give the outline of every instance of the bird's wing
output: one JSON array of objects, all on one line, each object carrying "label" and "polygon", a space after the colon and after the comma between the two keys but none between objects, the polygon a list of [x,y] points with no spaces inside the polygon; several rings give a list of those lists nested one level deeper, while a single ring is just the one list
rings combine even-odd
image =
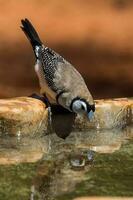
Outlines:
[{"label": "bird's wing", "polygon": [[70,101],[73,99],[78,97],[89,100],[90,103],[93,103],[93,100],[91,95],[89,91],[83,78],[79,72],[68,62],[65,60],[64,59],[64,63],[60,63],[59,62],[58,67],[55,73],[54,83],[58,89],[59,88],[67,94],[63,97],[67,98],[65,97],[67,96]]},{"label": "bird's wing", "polygon": [[44,48],[40,47],[38,51],[38,59],[40,60],[44,73],[45,79],[50,89],[54,91],[55,92],[59,91],[58,90],[58,87],[56,85],[54,81],[55,75],[56,72],[59,64],[60,63],[64,64],[64,60],[63,57],[62,57],[58,54],[49,48],[47,47]]},{"label": "bird's wing", "polygon": [[83,96],[84,93],[87,97],[89,92],[85,83],[80,73],[67,61],[61,56],[54,51],[47,47],[45,48],[40,48],[40,49],[38,52],[38,57],[41,63],[44,73],[45,79],[49,88],[50,89],[56,93],[56,95],[57,95],[62,92],[68,92],[71,94],[71,98],[79,96]]}]

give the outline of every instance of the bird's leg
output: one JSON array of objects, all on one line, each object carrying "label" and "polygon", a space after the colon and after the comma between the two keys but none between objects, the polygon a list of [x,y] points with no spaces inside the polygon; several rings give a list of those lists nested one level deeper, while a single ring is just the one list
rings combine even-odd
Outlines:
[{"label": "bird's leg", "polygon": [[51,120],[52,114],[51,109],[51,105],[45,93],[43,93],[43,96],[39,96],[35,94],[32,94],[32,97],[38,99],[42,101],[46,104],[46,106],[48,109],[48,129],[51,130],[52,118]]},{"label": "bird's leg", "polygon": [[51,146],[51,136],[50,138],[52,131],[53,133],[52,124],[52,117],[51,104],[48,99],[45,93],[43,95],[45,99],[48,110],[48,125],[47,129],[48,133],[47,133],[49,137],[48,144],[48,152],[50,153],[52,149]]},{"label": "bird's leg", "polygon": [[43,95],[45,102],[46,105],[48,109],[48,120],[50,124],[50,127],[52,122],[51,116],[52,118],[51,105],[45,93]]},{"label": "bird's leg", "polygon": [[51,107],[51,105],[45,93],[43,94],[43,98],[45,102],[47,108]]},{"label": "bird's leg", "polygon": [[48,109],[48,119],[51,127],[52,120],[51,117],[52,117],[51,106],[51,105],[46,95],[47,94],[43,94],[44,97],[46,102],[46,105]]},{"label": "bird's leg", "polygon": [[43,101],[42,102],[47,106],[45,107],[49,107],[50,104],[47,97],[45,96],[47,95],[39,96],[38,94],[34,93],[29,96],[30,97]]},{"label": "bird's leg", "polygon": [[[52,118],[51,105],[46,95],[47,94],[43,94],[43,96],[40,96],[34,93],[33,94],[28,97],[30,97],[40,100],[45,104],[48,109],[48,124],[47,129],[48,131],[47,133],[50,137],[52,130]],[[48,152],[51,151],[51,140],[49,136],[48,144],[49,142],[48,147]]]},{"label": "bird's leg", "polygon": [[51,115],[52,115],[51,110],[51,105],[46,95],[47,94],[43,94],[43,96],[40,96],[34,93],[33,94],[28,97],[30,97],[40,100],[44,103],[45,103],[45,104],[48,109],[48,121],[51,127],[51,120],[52,122]]}]

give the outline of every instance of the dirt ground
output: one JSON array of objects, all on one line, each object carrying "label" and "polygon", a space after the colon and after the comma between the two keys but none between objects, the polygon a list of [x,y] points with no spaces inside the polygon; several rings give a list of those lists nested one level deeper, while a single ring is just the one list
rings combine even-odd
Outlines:
[{"label": "dirt ground", "polygon": [[94,98],[105,98],[116,97],[133,96],[133,2],[129,0],[72,0],[63,1],[55,0],[48,1],[44,0],[25,0],[21,1],[13,0],[0,0],[0,34],[1,38],[0,45],[0,78],[1,82],[0,87],[0,98],[27,95],[35,92],[39,92],[39,84],[33,66],[35,61],[33,52],[26,38],[19,27],[20,27],[20,20],[26,17],[30,19],[37,29],[45,45],[51,47],[62,55],[78,69],[84,77],[88,86],[93,94]]}]

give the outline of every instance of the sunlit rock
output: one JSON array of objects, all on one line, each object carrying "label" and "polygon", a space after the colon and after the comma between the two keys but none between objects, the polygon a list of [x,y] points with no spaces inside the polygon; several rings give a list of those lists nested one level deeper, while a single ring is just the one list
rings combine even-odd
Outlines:
[{"label": "sunlit rock", "polygon": [[3,135],[17,135],[19,138],[21,134],[22,135],[33,135],[35,134],[44,132],[46,130],[47,118],[47,112],[44,104],[39,100],[33,99],[34,98],[22,97],[17,97],[19,98],[5,99],[0,99],[0,134]]},{"label": "sunlit rock", "polygon": [[[0,99],[0,135],[18,135],[16,136],[24,135],[31,135],[38,134],[47,133],[48,129],[47,130],[48,125],[47,121],[48,117],[48,112],[45,105],[42,101],[33,98],[25,97],[17,97],[19,98],[5,99]],[[78,116],[77,115],[74,125],[74,130],[78,129],[79,130],[94,129],[98,130],[103,129],[110,129],[118,127],[125,127],[125,126],[133,123],[133,98],[126,99],[128,98],[120,98],[122,99],[104,100],[96,100],[96,109],[94,117],[91,122],[87,120]],[[59,124],[59,128],[63,131],[63,127],[64,121],[63,114],[62,112],[60,119],[57,124]],[[56,115],[54,118],[56,119]]]},{"label": "sunlit rock", "polygon": [[133,124],[133,99],[123,98],[118,98],[120,99],[100,100],[96,100],[96,109],[94,117],[91,122],[78,116],[76,119],[76,121],[75,128],[82,129],[88,129],[93,128],[98,130],[101,129],[110,129],[118,127],[125,127],[126,125]]}]

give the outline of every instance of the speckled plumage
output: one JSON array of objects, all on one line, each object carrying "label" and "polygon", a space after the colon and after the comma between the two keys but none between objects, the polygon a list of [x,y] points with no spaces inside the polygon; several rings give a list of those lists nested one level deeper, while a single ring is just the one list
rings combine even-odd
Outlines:
[{"label": "speckled plumage", "polygon": [[[81,99],[89,106],[94,105],[94,102],[92,97],[84,81],[84,80],[80,74],[72,65],[56,52],[49,48],[44,46],[39,37],[36,31],[32,25],[29,21],[30,20],[24,19],[26,20],[22,20],[22,29],[30,41],[34,51],[37,61],[35,66],[35,70],[37,73],[39,80],[41,88],[41,93],[46,95],[48,98],[50,102],[58,103],[69,110],[71,110],[71,103],[72,103],[74,99]],[[57,99],[57,95],[58,97],[58,102]]]},{"label": "speckled plumage", "polygon": [[55,84],[54,81],[55,73],[57,70],[58,64],[59,62],[64,63],[64,59],[59,55],[57,55],[54,51],[47,47],[40,47],[38,50],[38,58],[41,62],[42,67],[43,69],[45,78],[48,85],[55,93],[56,91],[57,93],[58,89]]}]

